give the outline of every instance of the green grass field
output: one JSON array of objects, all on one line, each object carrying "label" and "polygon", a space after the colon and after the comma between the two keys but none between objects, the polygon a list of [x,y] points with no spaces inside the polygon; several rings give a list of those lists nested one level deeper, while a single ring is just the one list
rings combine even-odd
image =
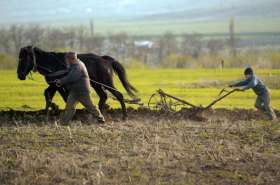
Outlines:
[{"label": "green grass field", "polygon": [[[206,105],[212,101],[218,94],[221,88],[222,88],[231,82],[242,78],[242,69],[226,69],[224,70],[216,69],[138,69],[127,69],[129,81],[139,90],[138,96],[142,99],[143,103],[147,104],[149,98],[159,87],[168,93],[189,101],[197,105]],[[10,108],[17,109],[21,109],[29,107],[33,109],[40,109],[44,108],[45,104],[43,93],[47,86],[40,75],[37,74],[33,76],[36,81],[29,80],[21,81],[17,79],[15,70],[8,71],[0,71],[0,95],[1,109],[6,109]],[[257,74],[267,83],[271,90],[272,96],[272,106],[280,110],[280,70],[258,69]],[[216,105],[215,107],[236,108],[247,108],[249,109],[254,107],[255,96],[253,92],[250,90],[246,92],[237,92]],[[57,94],[54,101],[59,104],[62,109],[64,104],[60,96]],[[121,86],[117,77],[115,76],[116,85],[121,92],[125,92],[126,91]],[[112,107],[119,107],[118,103],[110,98],[108,102]],[[97,103],[98,99],[94,90],[92,94],[95,103]],[[125,97],[128,98],[127,94],[125,93]]]}]

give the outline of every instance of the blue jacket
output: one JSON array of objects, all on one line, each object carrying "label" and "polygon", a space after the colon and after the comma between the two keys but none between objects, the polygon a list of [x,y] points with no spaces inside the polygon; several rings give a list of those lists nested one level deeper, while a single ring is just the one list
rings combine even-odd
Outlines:
[{"label": "blue jacket", "polygon": [[245,90],[248,89],[252,88],[254,92],[258,95],[263,95],[268,93],[269,92],[268,89],[263,82],[259,79],[258,79],[256,75],[252,75],[252,77],[248,79],[240,81],[232,85],[232,87],[243,87]]}]

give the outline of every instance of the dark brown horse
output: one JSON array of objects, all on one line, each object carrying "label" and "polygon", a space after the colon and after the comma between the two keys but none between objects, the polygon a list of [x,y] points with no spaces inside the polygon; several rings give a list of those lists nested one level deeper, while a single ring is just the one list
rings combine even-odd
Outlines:
[{"label": "dark brown horse", "polygon": [[[38,72],[44,76],[46,81],[50,86],[46,88],[44,93],[46,102],[46,110],[47,112],[50,106],[54,109],[58,107],[52,102],[52,100],[57,90],[66,102],[69,93],[65,87],[57,87],[54,82],[54,80],[62,77],[67,74],[67,65],[64,59],[66,53],[50,52],[43,51],[43,50],[36,47],[27,46],[20,49],[18,66],[17,71],[18,78],[21,80],[25,80],[27,75],[31,72]],[[100,56],[90,53],[85,54],[78,54],[78,58],[86,65],[91,81],[91,85],[95,90],[100,98],[99,103],[99,108],[102,112],[106,104],[107,96],[105,90],[107,90],[113,94],[120,103],[122,108],[123,114],[123,118],[127,117],[126,107],[124,101],[123,95],[114,87],[113,80],[113,70],[117,74],[122,84],[128,93],[131,97],[135,97],[134,93],[137,91],[128,81],[126,76],[126,72],[123,66],[117,61],[113,58],[109,56]]]}]

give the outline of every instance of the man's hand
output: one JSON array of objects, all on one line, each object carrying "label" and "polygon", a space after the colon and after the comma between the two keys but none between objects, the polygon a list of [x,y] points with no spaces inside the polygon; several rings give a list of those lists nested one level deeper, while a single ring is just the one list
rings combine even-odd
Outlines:
[{"label": "man's hand", "polygon": [[56,81],[55,79],[55,84],[57,87],[61,87],[62,85],[60,80],[58,78]]}]

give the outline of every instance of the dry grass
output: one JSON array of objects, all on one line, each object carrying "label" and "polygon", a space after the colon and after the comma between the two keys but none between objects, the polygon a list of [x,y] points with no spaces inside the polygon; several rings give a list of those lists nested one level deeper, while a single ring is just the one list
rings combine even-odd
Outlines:
[{"label": "dry grass", "polygon": [[95,124],[89,125],[76,121],[70,126],[60,126],[53,123],[35,123],[22,124],[14,120],[1,123],[0,132],[0,184],[38,184],[42,185],[49,184],[123,184],[209,184],[279,184],[280,180],[280,127],[279,122],[269,122],[264,120],[256,121],[233,121],[225,116],[214,117],[208,117],[208,121],[202,122],[187,120],[182,117],[162,116],[155,116],[148,114],[131,114],[131,120],[123,122],[117,120],[113,117],[109,117],[109,122],[102,127]]}]

